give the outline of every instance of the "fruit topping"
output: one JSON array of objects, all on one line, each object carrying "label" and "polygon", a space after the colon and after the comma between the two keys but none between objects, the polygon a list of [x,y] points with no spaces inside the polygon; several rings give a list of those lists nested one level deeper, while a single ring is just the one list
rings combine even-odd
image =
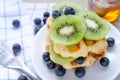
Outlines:
[{"label": "fruit topping", "polygon": [[108,58],[106,57],[104,57],[100,59],[100,63],[103,67],[107,67],[108,66],[110,62]]},{"label": "fruit topping", "polygon": [[52,17],[56,19],[57,17],[61,16],[61,13],[58,11],[53,11],[52,13]]},{"label": "fruit topping", "polygon": [[70,7],[66,7],[64,13],[65,15],[72,14],[70,15],[75,15],[75,10],[74,9]]},{"label": "fruit topping", "polygon": [[43,55],[43,60],[46,62],[50,61],[49,52],[44,52]]},{"label": "fruit topping", "polygon": [[57,66],[55,70],[55,74],[60,77],[64,76],[66,72],[66,70],[61,66]]},{"label": "fruit topping", "polygon": [[63,57],[55,52],[52,45],[51,45],[49,50],[50,54],[50,59],[55,62],[58,63],[66,63],[74,60],[74,58],[72,57]]},{"label": "fruit topping", "polygon": [[66,16],[62,16],[56,19],[53,23],[50,28],[50,35],[51,41],[52,39],[54,43],[56,43],[66,45],[70,45],[78,43],[83,37],[86,31],[86,28],[84,23],[84,19],[82,18],[77,17],[77,16],[72,15],[68,15]]},{"label": "fruit topping", "polygon": [[108,47],[113,47],[115,43],[115,39],[112,37],[108,37],[107,40]]},{"label": "fruit topping", "polygon": [[75,75],[80,78],[84,76],[86,72],[84,68],[82,67],[78,67],[80,68],[76,68],[75,71]]},{"label": "fruit topping", "polygon": [[49,60],[51,61],[47,62],[47,65],[48,69],[54,69],[56,65],[53,61]]},{"label": "fruit topping", "polygon": [[84,60],[84,57],[80,57],[76,59],[76,62],[79,64],[83,64]]},{"label": "fruit topping", "polygon": [[85,12],[84,16],[87,29],[86,34],[84,36],[85,39],[90,40],[99,40],[106,37],[107,33],[109,32],[109,28],[108,24],[105,23],[105,21],[103,21],[103,19],[98,16],[98,15],[93,12],[89,11],[85,11]]}]

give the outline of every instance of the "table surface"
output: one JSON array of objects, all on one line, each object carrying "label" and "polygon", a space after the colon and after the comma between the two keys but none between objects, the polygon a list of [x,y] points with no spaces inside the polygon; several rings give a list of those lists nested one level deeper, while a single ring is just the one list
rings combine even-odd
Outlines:
[{"label": "table surface", "polygon": [[[30,57],[32,44],[35,36],[33,30],[34,32],[34,27],[35,27],[33,22],[36,17],[40,17],[42,20],[43,16],[43,12],[48,11],[50,11],[51,5],[52,7],[52,2],[56,2],[59,0],[35,0],[34,1],[38,1],[42,3],[38,4],[34,3],[22,3],[22,0],[6,0],[0,0],[0,32],[0,40],[2,40],[8,43],[8,44],[11,48],[14,43],[18,43],[22,46],[22,50],[18,56],[25,64],[26,65],[30,68],[31,71],[34,72],[31,61]],[[16,79],[21,73],[16,72],[18,71],[12,71],[14,70],[7,69],[1,66],[0,67],[0,80],[16,80]],[[15,29],[14,30],[12,25],[13,24],[11,24],[14,19],[19,19],[21,22],[21,28]],[[72,0],[77,2],[86,9],[87,5],[82,5],[84,4],[82,3],[87,4],[87,0]],[[111,24],[113,24],[120,32],[120,18],[119,16],[118,20]],[[114,80],[120,80],[120,75],[118,75],[118,77]],[[23,0],[29,2],[33,0]],[[14,12],[14,16],[13,14]],[[23,7],[25,8],[22,8]]]}]

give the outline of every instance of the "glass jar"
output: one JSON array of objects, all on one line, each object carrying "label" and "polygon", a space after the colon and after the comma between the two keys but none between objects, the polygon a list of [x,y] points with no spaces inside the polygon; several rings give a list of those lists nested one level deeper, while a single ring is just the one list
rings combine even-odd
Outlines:
[{"label": "glass jar", "polygon": [[95,12],[102,17],[108,21],[111,22],[115,21],[118,17],[120,12],[120,0],[89,0],[89,9]]}]

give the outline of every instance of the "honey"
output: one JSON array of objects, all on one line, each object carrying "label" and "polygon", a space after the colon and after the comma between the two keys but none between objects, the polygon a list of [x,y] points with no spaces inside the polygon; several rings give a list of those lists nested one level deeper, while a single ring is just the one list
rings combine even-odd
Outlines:
[{"label": "honey", "polygon": [[89,9],[95,12],[100,16],[110,22],[112,22],[116,21],[119,16],[120,10],[120,0],[89,0]]}]

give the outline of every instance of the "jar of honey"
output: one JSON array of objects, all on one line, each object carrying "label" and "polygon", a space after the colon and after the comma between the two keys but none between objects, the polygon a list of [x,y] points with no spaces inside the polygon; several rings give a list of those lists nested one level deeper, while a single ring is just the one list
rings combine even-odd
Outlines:
[{"label": "jar of honey", "polygon": [[89,0],[89,9],[95,12],[100,16],[107,20],[107,21],[112,22],[116,21],[120,13],[120,0]]}]

